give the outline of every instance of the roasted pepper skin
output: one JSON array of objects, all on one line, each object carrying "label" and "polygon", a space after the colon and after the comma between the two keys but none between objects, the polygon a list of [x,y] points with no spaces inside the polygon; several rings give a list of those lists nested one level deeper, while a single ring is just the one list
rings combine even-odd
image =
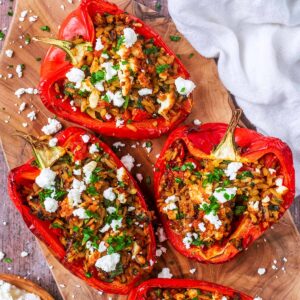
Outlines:
[{"label": "roasted pepper skin", "polygon": [[187,279],[151,279],[144,282],[136,288],[130,292],[128,300],[147,300],[146,296],[149,290],[153,288],[179,288],[177,289],[186,288],[195,288],[200,289],[204,291],[211,292],[219,292],[226,296],[236,297],[236,299],[245,300],[253,300],[253,298],[243,293],[236,291],[231,288],[204,281]]},{"label": "roasted pepper skin", "polygon": [[[129,292],[141,278],[141,275],[135,277],[134,280],[127,285],[121,284],[116,284],[100,281],[94,276],[91,278],[87,278],[80,262],[72,263],[68,263],[65,258],[66,252],[59,239],[62,233],[60,229],[55,229],[50,227],[51,222],[42,220],[32,214],[29,206],[27,205],[26,200],[20,193],[22,187],[25,186],[31,187],[40,172],[40,170],[32,164],[34,160],[33,158],[23,165],[15,168],[11,170],[8,176],[8,192],[11,199],[23,218],[26,224],[33,234],[41,240],[48,248],[60,263],[71,272],[86,282],[91,286],[97,289],[108,293],[121,294],[128,294]],[[57,146],[69,147],[74,155],[74,160],[83,160],[88,154],[87,144],[82,141],[81,135],[88,133],[83,129],[74,127],[70,127],[62,131],[55,136],[58,138]],[[90,134],[90,141],[93,143],[98,143],[101,148],[112,157],[116,164],[117,168],[124,167],[120,160],[108,146],[96,137]],[[151,240],[149,247],[149,255],[147,259],[155,261],[155,252],[156,246],[154,233],[152,225],[149,223],[149,233]],[[137,194],[141,200],[141,205],[145,210],[147,207],[144,198],[137,184],[129,172],[127,174],[137,190]],[[96,270],[94,270],[96,275]]]},{"label": "roasted pepper skin", "polygon": [[[48,51],[41,66],[39,90],[40,96],[43,103],[51,112],[62,118],[88,128],[103,135],[112,136],[120,138],[137,139],[156,138],[176,127],[186,118],[191,111],[192,107],[192,100],[191,95],[185,100],[179,113],[176,117],[171,120],[166,120],[162,117],[155,119],[138,119],[133,123],[135,130],[130,126],[116,127],[115,121],[109,122],[104,122],[94,119],[87,114],[79,111],[73,111],[71,105],[66,101],[62,102],[60,95],[55,91],[54,84],[63,81],[66,74],[72,66],[70,62],[66,60],[66,54],[60,49],[51,47]],[[80,35],[86,41],[95,42],[95,32],[92,20],[93,15],[98,13],[120,14],[124,12],[115,5],[102,0],[83,0],[78,8],[69,15],[63,22],[58,35],[58,39],[65,40],[71,40],[76,36]],[[175,61],[178,65],[178,76],[189,78],[189,74],[181,62],[169,48],[158,34],[143,22],[134,16],[128,15],[129,18],[143,25],[135,28],[136,32],[148,38],[153,38],[155,45],[162,47],[169,54],[175,57]]]},{"label": "roasted pepper skin", "polygon": [[[266,167],[270,166],[273,160],[276,159],[280,162],[280,173],[284,176],[283,184],[289,189],[282,199],[284,200],[283,207],[285,212],[290,207],[295,196],[295,173],[293,163],[292,153],[288,145],[277,138],[264,136],[256,131],[245,128],[236,128],[234,136],[236,145],[241,149],[241,158],[250,162],[255,162],[266,154],[265,161]],[[161,219],[168,237],[171,243],[177,251],[186,256],[197,260],[202,263],[223,263],[229,261],[234,257],[243,249],[247,248],[265,232],[271,226],[264,223],[256,225],[252,224],[249,219],[243,218],[231,238],[240,238],[242,242],[241,249],[237,249],[232,243],[228,242],[224,245],[220,246],[216,245],[212,247],[204,253],[201,249],[193,246],[189,249],[186,249],[182,241],[181,235],[172,230],[170,224],[172,223],[162,214]],[[159,199],[159,191],[161,178],[166,168],[166,162],[164,159],[164,154],[170,147],[175,140],[182,140],[187,147],[187,151],[198,158],[209,158],[213,150],[219,144],[227,129],[228,124],[218,123],[208,123],[200,126],[183,126],[175,130],[168,138],[164,146],[155,166],[154,180],[155,198]],[[283,213],[281,213],[280,218],[282,217]]]}]

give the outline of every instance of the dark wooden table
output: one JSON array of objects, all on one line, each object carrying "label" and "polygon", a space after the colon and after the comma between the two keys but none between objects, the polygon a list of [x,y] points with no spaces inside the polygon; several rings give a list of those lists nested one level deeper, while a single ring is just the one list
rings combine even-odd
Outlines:
[{"label": "dark wooden table", "polygon": [[[50,271],[37,243],[36,244],[34,236],[29,231],[23,222],[19,214],[14,207],[8,197],[6,185],[8,171],[2,151],[0,151],[0,182],[2,198],[0,202],[0,251],[4,252],[8,258],[12,259],[12,263],[0,262],[0,273],[7,273],[18,274],[36,282],[46,289],[57,299],[61,299],[60,295]],[[11,18],[8,14],[14,4],[12,0],[0,0],[0,24],[0,30],[9,26]],[[140,0],[138,1],[155,9],[157,3],[161,2],[161,7],[160,13],[166,15],[167,13],[167,0],[163,0],[159,2],[155,0]],[[300,230],[300,206],[298,197],[292,206],[291,211],[298,229]],[[30,254],[26,257],[21,257],[21,251],[25,251]],[[0,42],[0,49],[2,49],[3,42]]]}]

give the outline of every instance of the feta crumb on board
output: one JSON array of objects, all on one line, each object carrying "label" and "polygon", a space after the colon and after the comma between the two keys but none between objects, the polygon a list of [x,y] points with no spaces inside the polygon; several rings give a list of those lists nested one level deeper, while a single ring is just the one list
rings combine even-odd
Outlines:
[{"label": "feta crumb on board", "polygon": [[261,276],[265,274],[266,273],[266,269],[264,268],[258,268],[257,273]]},{"label": "feta crumb on board", "polygon": [[27,116],[30,120],[31,121],[37,120],[36,119],[36,112],[34,111],[32,111],[28,113]]},{"label": "feta crumb on board", "polygon": [[261,297],[257,296],[252,300],[263,300]]},{"label": "feta crumb on board", "polygon": [[159,272],[157,277],[160,278],[167,278],[169,279],[173,277],[173,274],[171,273],[169,268],[162,268],[162,270],[160,273]]},{"label": "feta crumb on board", "polygon": [[62,129],[62,124],[57,120],[53,118],[48,118],[48,124],[42,127],[42,132],[47,135],[51,135],[56,133],[60,130]]},{"label": "feta crumb on board", "polygon": [[202,122],[198,119],[194,119],[193,124],[197,126],[200,126]]},{"label": "feta crumb on board", "polygon": [[106,255],[102,257],[97,260],[95,266],[100,269],[101,269],[106,272],[111,272],[117,269],[116,268],[116,267],[120,260],[120,254],[118,253],[114,253],[112,254]]},{"label": "feta crumb on board", "polygon": [[121,161],[125,166],[128,171],[131,171],[134,166],[135,159],[129,154],[126,155],[121,158]]},{"label": "feta crumb on board", "polygon": [[5,53],[7,57],[12,58],[12,57],[14,53],[14,51],[10,49],[6,49],[8,50],[5,50]]},{"label": "feta crumb on board", "polygon": [[158,238],[159,242],[161,243],[167,240],[167,236],[166,235],[163,227],[158,227],[157,229],[157,233],[156,231]]},{"label": "feta crumb on board", "polygon": [[190,269],[190,273],[193,274],[196,272],[196,268],[192,268],[194,269]]},{"label": "feta crumb on board", "polygon": [[30,254],[28,252],[24,251],[22,251],[20,255],[22,258],[26,257]]},{"label": "feta crumb on board", "polygon": [[0,261],[2,261],[5,256],[5,252],[4,254],[1,250],[0,253]]},{"label": "feta crumb on board", "polygon": [[137,173],[136,176],[137,180],[140,182],[142,182],[143,178],[143,175],[141,173]]}]

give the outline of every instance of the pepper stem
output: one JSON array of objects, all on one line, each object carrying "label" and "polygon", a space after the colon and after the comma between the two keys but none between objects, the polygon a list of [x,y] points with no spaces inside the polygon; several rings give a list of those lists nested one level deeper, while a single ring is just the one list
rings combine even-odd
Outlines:
[{"label": "pepper stem", "polygon": [[229,124],[226,132],[223,138],[212,154],[214,158],[226,160],[237,161],[239,157],[238,153],[237,152],[237,147],[235,143],[234,133],[237,126],[242,113],[242,109],[237,109],[233,112],[231,120]]},{"label": "pepper stem", "polygon": [[50,167],[60,158],[65,154],[66,150],[63,148],[59,146],[51,147],[48,145],[48,140],[41,140],[33,136],[20,131],[17,131],[15,135],[20,137],[30,144],[39,167],[40,168],[42,169]]},{"label": "pepper stem", "polygon": [[[61,49],[67,54],[70,59],[72,64],[76,65],[80,63],[84,56],[86,51],[88,51],[91,46],[92,48],[92,43],[90,42],[83,42],[78,44],[74,44],[73,42],[62,40],[50,38],[42,37],[33,37],[32,39],[35,41],[42,42],[57,47]],[[76,52],[71,50],[76,49]]]}]

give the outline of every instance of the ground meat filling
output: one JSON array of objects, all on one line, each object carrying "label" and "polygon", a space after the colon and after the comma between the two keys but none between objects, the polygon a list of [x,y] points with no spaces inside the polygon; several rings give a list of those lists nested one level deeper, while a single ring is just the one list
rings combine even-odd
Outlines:
[{"label": "ground meat filling", "polygon": [[204,159],[200,160],[190,155],[182,141],[176,140],[165,155],[167,165],[160,183],[160,199],[158,200],[160,212],[166,216],[171,222],[172,229],[181,234],[186,248],[188,249],[192,246],[200,246],[206,249],[212,245],[225,243],[237,227],[239,222],[243,216],[250,218],[253,224],[264,223],[265,227],[271,223],[276,222],[283,211],[283,196],[288,190],[283,184],[283,180],[278,162],[274,162],[272,166],[268,168],[264,166],[264,157],[254,163],[246,163],[218,160]]},{"label": "ground meat filling", "polygon": [[195,288],[180,289],[170,288],[154,288],[150,290],[149,290],[146,297],[147,300],[183,300],[187,299],[198,300],[240,300],[241,298],[238,294],[232,297],[230,296],[226,296],[218,292],[210,292]]},{"label": "ground meat filling", "polygon": [[[140,198],[134,185],[131,181],[123,167],[117,168],[114,161],[98,144],[88,143],[89,153],[87,158],[81,161],[74,161],[72,152],[67,149],[65,154],[50,168],[43,169],[33,185],[29,187],[24,186],[22,192],[28,203],[34,215],[43,220],[47,220],[51,223],[50,227],[58,231],[59,238],[66,251],[66,261],[70,263],[82,263],[87,277],[95,277],[107,282],[118,282],[124,284],[128,283],[139,274],[143,274],[148,271],[150,262],[146,260],[149,254],[151,241],[149,232],[150,216],[140,204]],[[83,140],[89,137],[83,135]]]},{"label": "ground meat filling", "polygon": [[[107,122],[115,121],[118,127],[128,125],[133,127],[135,122],[151,119],[164,118],[171,121],[177,119],[183,104],[194,87],[192,81],[181,78],[178,72],[178,65],[174,61],[174,57],[167,54],[164,49],[154,44],[153,39],[147,39],[141,35],[137,34],[135,30],[142,25],[131,20],[127,14],[111,15],[104,15],[96,14],[93,21],[95,26],[96,42],[94,46],[87,49],[79,63],[68,72],[65,80],[61,85],[57,83],[55,87],[57,92],[65,95],[64,100],[70,101],[73,110],[88,113],[92,118]],[[79,37],[73,41],[78,45],[84,41]],[[74,47],[73,52],[75,56],[79,50]]]}]

